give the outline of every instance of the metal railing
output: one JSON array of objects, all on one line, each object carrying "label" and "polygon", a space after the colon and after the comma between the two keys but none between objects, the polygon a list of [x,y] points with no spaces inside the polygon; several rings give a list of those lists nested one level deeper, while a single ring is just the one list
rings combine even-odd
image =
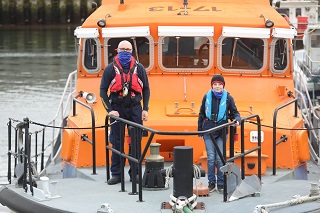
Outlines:
[{"label": "metal railing", "polygon": [[297,110],[298,108],[297,103],[298,99],[294,99],[276,108],[274,112],[273,119],[273,157],[273,175],[276,175],[276,157],[277,145],[278,145],[283,142],[287,141],[288,137],[286,135],[282,135],[278,141],[277,140],[276,136],[277,134],[277,119],[278,111],[283,108],[284,108],[289,105],[293,103],[295,104],[294,111],[294,117],[297,117]]},{"label": "metal railing", "polygon": [[91,144],[92,146],[92,165],[93,173],[95,176],[96,172],[96,147],[95,132],[96,128],[95,123],[95,116],[94,111],[92,107],[80,101],[75,98],[73,98],[73,116],[76,116],[76,103],[77,103],[89,109],[91,114],[91,120],[92,140],[90,140],[86,134],[81,135],[81,139]]},{"label": "metal railing", "polygon": [[316,163],[320,162],[319,156],[320,152],[320,144],[319,146],[320,138],[320,133],[319,129],[320,125],[320,118],[318,113],[319,107],[320,109],[319,101],[316,96],[315,92],[317,88],[316,83],[309,83],[309,86],[307,86],[307,77],[305,73],[300,67],[302,63],[296,57],[294,61],[295,70],[294,74],[295,92],[296,92],[298,101],[297,102],[299,107],[306,126],[308,129],[309,141],[308,139],[309,145],[310,153],[312,160]]},{"label": "metal railing", "polygon": [[[73,71],[73,72],[69,74],[57,111],[51,122],[45,125],[41,125],[42,127],[41,129],[34,132],[21,132],[21,134],[27,134],[30,141],[34,140],[35,147],[30,154],[30,156],[33,160],[35,167],[37,168],[39,164],[38,161],[38,156],[41,156],[40,161],[40,175],[45,172],[45,163],[56,162],[60,155],[62,136],[61,132],[63,127],[65,126],[65,120],[68,116],[71,111],[72,107],[72,101],[74,96],[75,98],[77,79],[77,71]],[[8,127],[8,182],[11,183],[11,159],[13,155],[15,158],[14,167],[18,166],[17,165],[17,156],[19,151],[17,146],[18,142],[23,143],[23,139],[21,135],[18,135],[18,131],[21,125],[24,125],[24,121],[19,123],[15,128],[13,125],[13,123],[18,121],[9,118]],[[42,131],[41,147],[38,147],[38,137]],[[15,131],[14,140],[12,140],[12,129],[16,130]],[[51,126],[62,127],[56,131],[56,128],[50,128],[47,126]],[[12,141],[16,142],[14,150],[12,150]]]},{"label": "metal railing", "polygon": [[304,52],[303,53],[303,57],[302,61],[300,61],[297,59],[298,60],[298,64],[302,71],[309,77],[319,77],[320,75],[320,68],[319,70],[320,61],[318,60],[312,60],[310,56]]},{"label": "metal railing", "polygon": [[[235,159],[241,158],[241,167],[240,165],[241,171],[241,179],[245,179],[245,156],[256,151],[258,151],[258,167],[257,171],[258,173],[258,177],[261,181],[261,174],[262,176],[261,167],[261,158],[262,154],[261,145],[261,124],[259,115],[254,114],[243,118],[242,117],[240,130],[241,132],[241,138],[240,142],[241,150],[241,154],[231,157],[226,161],[227,163],[234,162]],[[254,117],[257,121],[257,133],[258,131],[257,145],[256,147],[245,151],[245,133],[244,131],[245,127],[244,125],[247,120],[254,119]],[[228,196],[226,192],[228,190],[224,190],[223,199],[225,203],[228,200],[227,197]],[[234,146],[232,145],[233,141],[231,139],[230,142],[230,153],[234,153]],[[234,131],[230,131],[230,138],[234,138]],[[224,175],[224,189],[226,189],[226,175]]]},{"label": "metal railing", "polygon": [[[127,159],[133,163],[138,165],[138,172],[139,178],[138,182],[139,186],[138,192],[139,196],[139,201],[142,202],[142,164],[148,150],[153,139],[155,135],[164,135],[179,136],[183,135],[187,136],[209,134],[216,148],[221,160],[224,166],[228,162],[233,162],[236,158],[241,158],[241,169],[243,172],[245,171],[244,156],[258,150],[258,176],[261,180],[261,130],[260,119],[258,115],[252,115],[242,119],[241,126],[242,137],[241,138],[241,154],[226,160],[226,145],[224,147],[224,150],[219,150],[217,145],[212,134],[216,131],[222,129],[222,136],[225,145],[226,143],[226,128],[227,128],[236,124],[234,122],[226,123],[208,130],[202,131],[177,132],[163,131],[158,131],[136,123],[127,120],[119,117],[110,116],[106,116],[105,122],[106,152],[106,170],[107,180],[111,179],[110,178],[110,169],[109,150],[116,154],[120,155],[121,177],[121,191],[125,191],[124,178],[124,159]],[[244,149],[244,122],[251,118],[256,118],[258,123],[257,127],[258,129],[258,143],[257,147],[252,149],[245,152]],[[109,117],[114,119],[116,122],[120,122],[120,149],[118,150],[109,145],[109,140],[108,127],[113,124],[109,124]],[[138,153],[136,157],[134,155],[135,151],[132,149],[131,156],[125,153],[124,152],[124,145],[125,125],[127,125],[130,127],[136,128],[136,130],[133,130],[132,141],[131,147],[137,145],[136,150],[137,148]],[[141,147],[141,141],[142,137],[141,135],[143,131],[150,133],[147,141],[145,147]],[[226,203],[228,194],[226,189],[224,192],[224,201]],[[224,174],[224,184],[225,190],[227,186],[226,183],[226,174]],[[136,182],[135,184],[133,180],[133,192],[131,193],[136,193],[135,189]],[[230,137],[234,137],[234,131],[230,131]],[[241,178],[244,179],[244,172]],[[230,150],[230,152],[234,153],[234,150]],[[141,148],[143,149],[141,154],[140,152]]]},{"label": "metal railing", "polygon": [[[77,70],[76,70],[69,74],[62,96],[62,97],[58,106],[58,109],[53,119],[48,125],[58,126],[62,127],[66,124],[64,124],[64,120],[69,114],[72,108],[72,106],[73,96],[74,98],[76,93],[77,77]],[[62,136],[61,132],[56,133],[54,128],[52,134],[52,139],[51,143],[52,151],[50,156],[53,161],[58,157],[59,157],[59,152],[54,152],[53,148],[54,146],[53,142],[57,141],[57,138]],[[61,137],[60,140],[61,142]]]}]

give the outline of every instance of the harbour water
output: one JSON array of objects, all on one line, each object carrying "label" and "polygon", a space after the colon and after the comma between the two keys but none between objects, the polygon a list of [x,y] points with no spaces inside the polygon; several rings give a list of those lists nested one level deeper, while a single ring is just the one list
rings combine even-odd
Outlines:
[{"label": "harbour water", "polygon": [[[52,120],[57,111],[58,105],[67,79],[70,72],[76,70],[77,54],[75,39],[73,33],[75,27],[70,27],[48,28],[14,28],[4,29],[0,28],[0,98],[1,96],[0,106],[0,182],[6,180],[7,171],[8,135],[8,125],[9,118],[21,121],[28,116],[30,120],[45,124]],[[32,130],[37,132],[37,129]]]}]

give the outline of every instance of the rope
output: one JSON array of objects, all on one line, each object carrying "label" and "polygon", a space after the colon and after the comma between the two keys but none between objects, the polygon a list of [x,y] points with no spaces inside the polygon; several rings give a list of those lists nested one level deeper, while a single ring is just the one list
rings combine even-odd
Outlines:
[{"label": "rope", "polygon": [[191,209],[189,207],[185,206],[183,208],[183,212],[186,213],[192,213]]},{"label": "rope", "polygon": [[320,127],[318,128],[285,128],[277,127],[275,128],[272,126],[262,124],[258,124],[258,123],[252,121],[246,120],[246,122],[248,122],[252,124],[259,125],[263,127],[271,128],[274,129],[289,130],[316,130],[320,129]]},{"label": "rope", "polygon": [[201,171],[199,167],[197,165],[193,164],[193,177],[195,178],[194,180],[194,184],[196,189],[195,192],[197,197],[199,194],[197,185],[197,181],[196,180],[201,178]]},{"label": "rope", "polygon": [[173,164],[166,169],[166,174],[165,181],[166,179],[165,184],[165,188],[168,188],[169,186],[169,182],[170,178],[172,175]]},{"label": "rope", "polygon": [[301,204],[305,202],[314,201],[320,199],[320,195],[310,197],[309,195],[302,196],[298,195],[295,195],[293,199],[282,202],[276,203],[271,204],[261,205],[256,206],[253,212],[254,213],[266,213],[270,212],[267,210],[270,208],[281,207],[285,206],[296,205]]},{"label": "rope", "polygon": [[195,208],[197,204],[196,200],[197,196],[194,194],[190,197],[188,198],[184,196],[180,196],[176,198],[176,197],[171,194],[170,195],[171,201],[170,199],[169,203],[171,206],[174,213],[185,213],[192,212],[191,210]]},{"label": "rope", "polygon": [[201,172],[200,168],[196,165],[194,163],[193,168],[194,178],[196,179],[200,179],[201,177]]},{"label": "rope", "polygon": [[[29,120],[29,124],[31,124],[44,127],[43,129],[35,131],[36,132],[29,132],[29,136],[30,135],[36,134],[41,132],[46,128],[48,127],[56,129],[80,129],[78,130],[85,129],[93,129],[90,127],[85,127],[81,128],[77,127],[62,127],[50,125],[43,124]],[[16,120],[11,118],[9,118],[13,123],[20,122],[18,123],[23,123],[23,121]],[[106,125],[102,125],[104,126],[98,126],[94,128],[96,129],[103,128],[107,127]],[[108,127],[116,123],[120,121],[115,121],[109,124]],[[12,128],[16,130],[17,128],[12,125],[11,126]],[[8,121],[7,126],[9,126],[9,122]]]},{"label": "rope", "polygon": [[[83,128],[75,127],[76,128],[72,127],[74,128],[68,127],[60,127],[56,126],[48,125],[43,124],[31,121],[29,121],[30,124],[34,124],[39,126],[48,127],[60,129],[93,129],[90,127]],[[104,128],[107,126],[103,125],[105,126],[98,126],[94,128]]]},{"label": "rope", "polygon": [[[306,34],[310,34],[320,27],[320,25],[317,25],[314,27],[315,28],[310,31],[306,33]],[[304,35],[305,33],[301,33]]]},{"label": "rope", "polygon": [[[173,164],[171,165],[166,169],[165,184],[165,188],[169,187],[169,183],[170,177],[172,177]],[[201,172],[200,168],[196,165],[194,163],[193,168],[193,177],[196,179],[200,179],[201,177]]]},{"label": "rope", "polygon": [[[79,129],[77,130],[86,129],[93,129],[90,127],[81,127],[83,128],[77,127],[63,127],[55,126],[51,125],[43,124],[36,122],[30,120],[29,123],[35,125],[41,126],[44,127],[42,130],[36,131],[32,133],[32,132],[29,133],[30,135],[39,133],[39,132],[43,131],[47,127],[59,129],[75,129],[73,130]],[[320,128],[320,127],[316,128],[288,128],[276,127],[275,129],[288,130],[319,130]],[[252,124],[259,125],[263,127],[270,128],[274,129],[274,128],[273,126],[266,125],[257,123],[249,120],[244,121]],[[22,121],[17,120],[10,118],[8,119],[12,121],[13,123],[18,122],[22,123]],[[106,125],[102,125],[104,126],[99,126],[95,127],[96,129],[103,128],[107,127]],[[118,122],[120,121],[114,121],[114,122],[109,124],[108,127]],[[15,129],[17,128],[12,125],[10,126]],[[9,122],[7,124],[9,127]]]}]

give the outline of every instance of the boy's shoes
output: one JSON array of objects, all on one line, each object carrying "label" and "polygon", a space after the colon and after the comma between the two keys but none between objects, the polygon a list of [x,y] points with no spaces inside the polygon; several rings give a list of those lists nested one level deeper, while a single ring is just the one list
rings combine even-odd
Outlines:
[{"label": "boy's shoes", "polygon": [[208,186],[209,192],[213,192],[213,191],[217,190],[218,193],[222,193],[223,191],[224,186],[222,185],[216,185],[216,183],[215,182],[211,182],[211,184],[210,182]]},{"label": "boy's shoes", "polygon": [[212,192],[216,190],[216,183],[214,182],[210,182],[208,186],[209,192]]},{"label": "boy's shoes", "polygon": [[114,176],[108,180],[107,183],[109,185],[113,185],[117,184],[121,182],[121,177],[119,176]]},{"label": "boy's shoes", "polygon": [[217,191],[220,193],[224,192],[223,191],[224,187],[223,185],[218,185],[217,187]]}]

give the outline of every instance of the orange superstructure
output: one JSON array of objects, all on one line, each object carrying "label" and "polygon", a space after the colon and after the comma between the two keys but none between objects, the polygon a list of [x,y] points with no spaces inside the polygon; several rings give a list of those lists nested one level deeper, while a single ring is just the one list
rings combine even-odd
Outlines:
[{"label": "orange superstructure", "polygon": [[[287,94],[290,91],[294,93],[292,54],[292,38],[297,34],[279,13],[271,7],[269,0],[215,0],[211,1],[191,0],[187,1],[177,0],[126,0],[122,2],[115,0],[103,0],[101,5],[87,18],[81,27],[75,29],[75,35],[79,40],[78,74],[77,91],[86,91],[99,96],[100,79],[105,68],[115,55],[118,42],[125,39],[131,42],[134,49],[133,56],[144,65],[148,73],[151,91],[149,119],[144,125],[153,129],[171,131],[197,131],[197,118],[202,98],[210,87],[210,80],[213,74],[222,74],[226,81],[226,90],[230,92],[234,98],[242,118],[257,113],[261,119],[263,136],[262,152],[267,158],[267,166],[272,167],[272,130],[274,109],[292,100]],[[278,146],[277,157],[277,167],[294,169],[309,159],[308,139],[306,130],[293,130],[304,126],[301,116],[293,117],[294,104],[279,110],[277,118],[277,127],[283,128],[277,130],[277,140],[285,134],[289,139]],[[61,158],[75,167],[84,167],[92,165],[92,146],[80,138],[84,134],[91,138],[91,129],[74,130],[64,130]],[[172,160],[173,146],[193,146],[194,163],[199,164],[205,148],[203,140],[195,136],[155,136],[152,141],[161,144],[160,153],[167,160]],[[68,116],[68,127],[79,127],[83,128],[91,126],[91,116],[88,108],[78,105],[76,116]],[[97,165],[105,165],[105,133],[103,128],[97,128],[96,133],[97,149]],[[91,104],[94,110],[96,126],[103,126],[107,113],[98,97],[96,103]],[[244,136],[247,150],[256,146],[255,124],[246,124]],[[240,147],[239,142],[235,142],[236,149]],[[106,24],[98,26],[98,21]],[[142,142],[143,147],[146,142],[145,137]]]}]

